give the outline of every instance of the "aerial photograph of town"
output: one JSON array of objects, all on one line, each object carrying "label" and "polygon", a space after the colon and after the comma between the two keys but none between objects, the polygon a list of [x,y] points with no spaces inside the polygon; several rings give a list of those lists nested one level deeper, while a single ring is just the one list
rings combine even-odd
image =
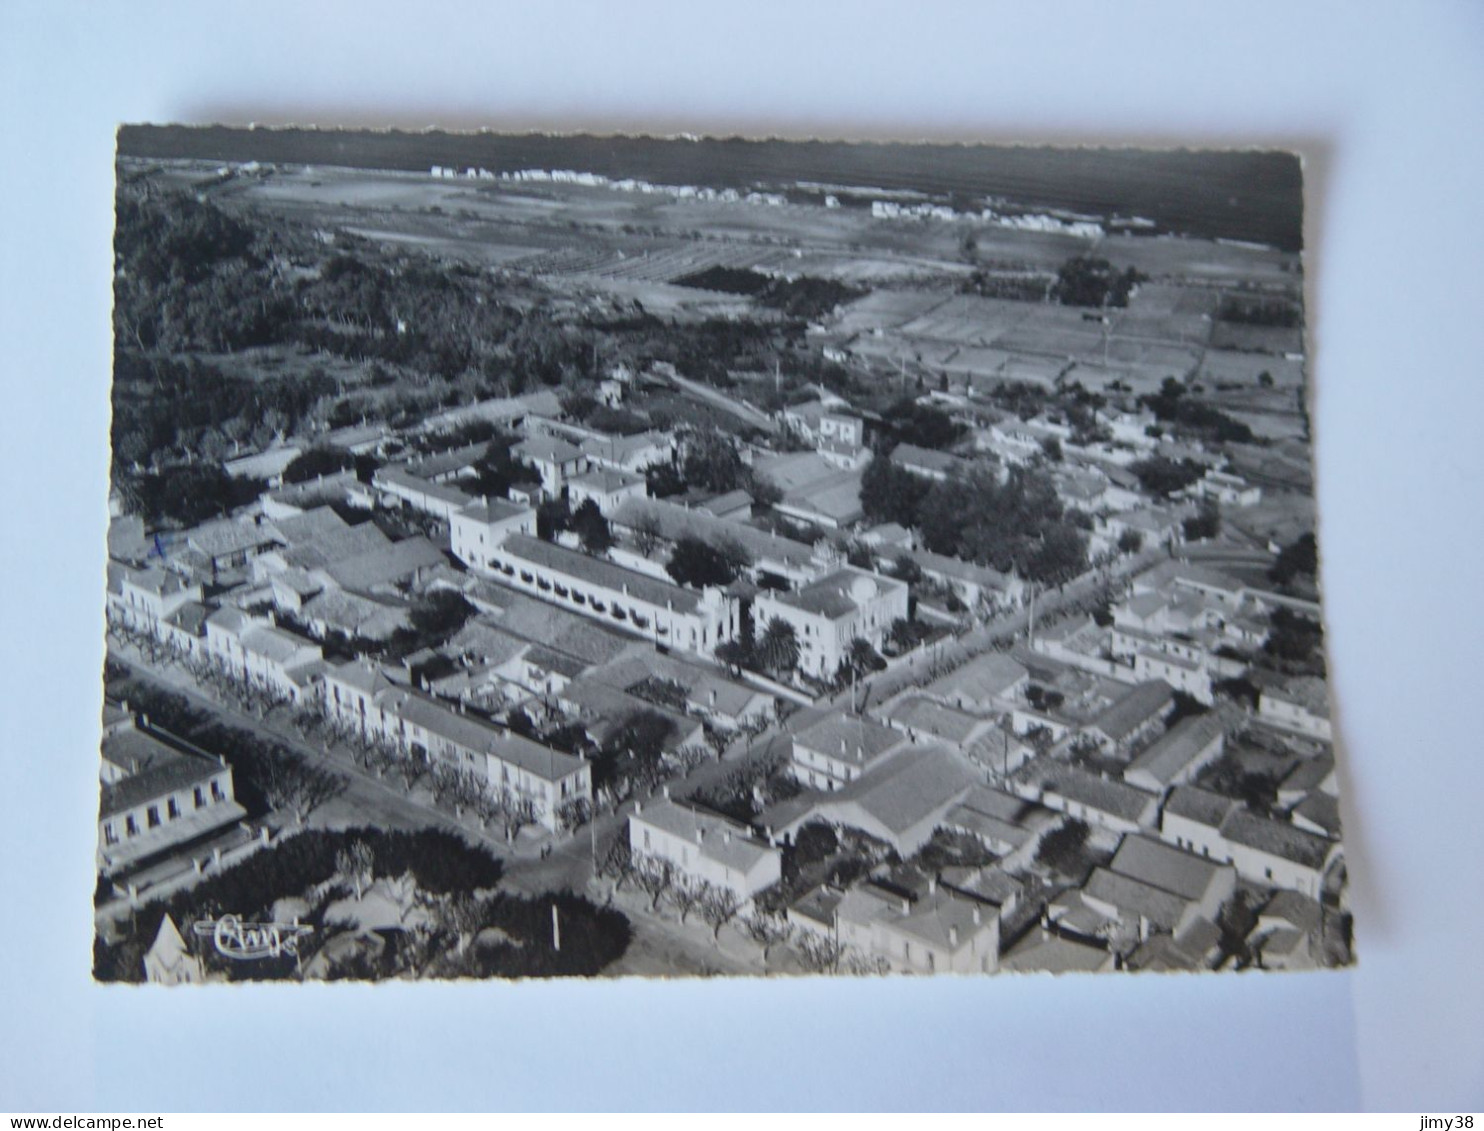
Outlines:
[{"label": "aerial photograph of town", "polygon": [[528,135],[127,126],[117,136],[110,498],[92,973],[100,982],[365,981],[463,978],[1292,971],[1347,966],[1354,961],[1319,592],[1306,347],[1303,168],[1293,153]]}]

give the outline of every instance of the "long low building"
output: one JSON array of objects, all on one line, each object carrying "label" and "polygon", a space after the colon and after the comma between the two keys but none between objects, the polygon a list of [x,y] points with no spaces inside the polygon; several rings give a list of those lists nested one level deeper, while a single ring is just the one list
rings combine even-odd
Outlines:
[{"label": "long low building", "polygon": [[373,476],[371,485],[385,497],[448,522],[455,513],[475,501],[469,494],[453,486],[437,483],[411,473],[403,467],[390,466],[377,469]]},{"label": "long low building", "polygon": [[739,617],[735,604],[719,590],[709,588],[700,593],[527,535],[508,535],[498,549],[486,556],[487,571],[508,585],[552,603],[663,645],[709,657],[718,644],[737,636]]},{"label": "long low building", "polygon": [[470,716],[459,713],[427,696],[392,684],[376,666],[366,661],[354,661],[325,671],[325,713],[365,735],[394,743],[405,755],[482,777],[496,799],[507,793],[532,804],[537,822],[554,831],[560,825],[563,808],[580,802],[592,804],[591,767],[585,760],[554,750]]}]

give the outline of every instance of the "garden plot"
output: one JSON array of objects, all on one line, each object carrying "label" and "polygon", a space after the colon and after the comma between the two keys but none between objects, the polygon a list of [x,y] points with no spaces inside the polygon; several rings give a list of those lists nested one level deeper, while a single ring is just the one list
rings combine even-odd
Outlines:
[{"label": "garden plot", "polygon": [[1303,360],[1213,349],[1206,351],[1197,375],[1198,380],[1213,386],[1232,384],[1259,386],[1262,373],[1268,373],[1277,389],[1289,390],[1289,397],[1293,396],[1292,390],[1300,389],[1304,383],[1304,365]]},{"label": "garden plot", "polygon": [[1216,348],[1281,355],[1301,352],[1303,348],[1303,331],[1301,327],[1260,326],[1225,322],[1221,322],[1216,325],[1211,344]]}]

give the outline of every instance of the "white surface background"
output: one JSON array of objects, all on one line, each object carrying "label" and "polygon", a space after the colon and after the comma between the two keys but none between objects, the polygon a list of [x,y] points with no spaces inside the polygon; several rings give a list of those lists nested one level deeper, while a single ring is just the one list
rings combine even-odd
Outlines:
[{"label": "white surface background", "polygon": [[[801,4],[452,4],[451,3],[0,5],[0,484],[4,488],[0,797],[0,1109],[71,1111],[505,1107],[1384,1108],[1447,1114],[1484,1107],[1484,1017],[1480,712],[1481,386],[1484,7],[1418,4],[1367,18],[1356,4]],[[1311,231],[1321,540],[1333,678],[1346,746],[1344,809],[1362,965],[1352,973],[1313,976],[476,986],[231,988],[179,993],[92,987],[89,977],[105,504],[113,128],[119,121],[243,121],[349,124],[1232,144],[1300,144],[1328,156]]]}]

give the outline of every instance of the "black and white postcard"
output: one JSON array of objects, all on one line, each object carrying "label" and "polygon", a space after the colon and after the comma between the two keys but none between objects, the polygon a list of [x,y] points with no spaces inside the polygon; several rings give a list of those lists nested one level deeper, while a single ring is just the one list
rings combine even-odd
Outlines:
[{"label": "black and white postcard", "polygon": [[95,906],[95,978],[114,982],[1302,970],[1349,965],[1353,956],[1319,589],[1306,351],[1303,164],[1293,153],[128,126],[118,133],[109,566]]}]

